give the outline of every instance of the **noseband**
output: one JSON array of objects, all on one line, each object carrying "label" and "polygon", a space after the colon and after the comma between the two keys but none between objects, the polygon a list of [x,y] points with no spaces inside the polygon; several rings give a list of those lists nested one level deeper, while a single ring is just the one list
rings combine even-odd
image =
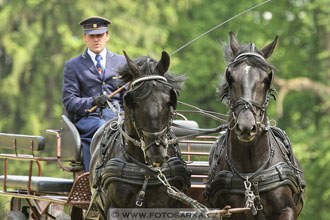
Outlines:
[{"label": "noseband", "polygon": [[[235,102],[232,97],[230,88],[228,91],[228,98],[230,103],[230,107],[232,114],[232,119],[229,121],[228,126],[229,130],[233,130],[236,126],[238,122],[237,121],[238,118],[241,112],[246,110],[250,110],[254,116],[256,128],[260,130],[260,131],[264,129],[268,129],[269,125],[262,124],[263,121],[265,116],[266,109],[268,105],[269,101],[270,93],[273,89],[272,88],[268,88],[266,92],[266,97],[265,102],[261,104],[253,100],[242,97],[241,97]],[[265,58],[261,55],[255,52],[247,52],[239,55],[233,61],[229,63],[226,69],[226,73],[228,71],[228,67],[244,59],[248,56],[255,56],[261,59],[266,62]],[[253,107],[254,107],[260,110],[260,112],[259,116],[261,116],[261,120],[259,122],[257,119],[257,113],[254,109]],[[239,106],[243,106],[239,111],[236,115],[236,111]],[[230,127],[231,121],[234,121],[234,126]],[[272,69],[270,74],[274,74]]]},{"label": "noseband", "polygon": [[[170,119],[167,125],[163,130],[156,132],[151,132],[143,130],[143,129],[136,126],[136,122],[134,113],[132,108],[130,108],[131,113],[130,118],[133,123],[134,128],[139,138],[139,140],[137,140],[129,136],[121,127],[122,126],[118,126],[120,132],[125,138],[127,140],[133,143],[135,146],[140,147],[143,152],[145,161],[147,164],[146,156],[146,152],[151,146],[155,144],[160,147],[160,146],[164,146],[166,149],[168,146],[168,142],[167,135],[170,129],[170,124],[171,120]],[[142,86],[145,81],[148,81],[155,80],[171,87],[175,91],[172,85],[168,83],[167,79],[165,77],[157,75],[149,75],[151,76],[142,77],[135,80],[130,84],[130,92],[135,90]],[[145,143],[144,137],[152,138],[155,140],[153,141],[147,145]],[[123,124],[123,119],[121,119],[119,123],[119,124]],[[163,141],[163,137],[165,137],[164,139]]]}]

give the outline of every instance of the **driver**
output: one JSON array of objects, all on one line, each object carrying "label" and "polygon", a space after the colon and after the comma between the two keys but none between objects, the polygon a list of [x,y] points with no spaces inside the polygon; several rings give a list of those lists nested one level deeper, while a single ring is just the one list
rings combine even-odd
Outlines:
[{"label": "driver", "polygon": [[[106,108],[107,104],[108,96],[115,91],[121,86],[121,82],[118,78],[117,70],[126,64],[126,59],[122,56],[112,52],[105,47],[109,39],[108,25],[112,23],[108,19],[100,17],[90,17],[81,21],[80,24],[83,28],[84,32],[83,37],[87,47],[84,53],[66,62],[63,75],[62,90],[62,100],[65,110],[68,114],[70,119],[76,127],[80,134],[84,160],[84,167],[86,172],[89,171],[90,157],[90,146],[91,140],[95,132],[107,121],[117,116],[111,109]],[[118,102],[122,108],[122,97],[125,92],[125,89],[112,98],[112,102]],[[96,105],[99,107],[96,111],[90,113],[85,111]]]}]

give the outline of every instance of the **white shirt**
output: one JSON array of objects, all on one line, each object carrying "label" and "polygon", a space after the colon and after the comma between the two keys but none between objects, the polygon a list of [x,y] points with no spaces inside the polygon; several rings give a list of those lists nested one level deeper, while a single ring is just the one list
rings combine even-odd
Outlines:
[{"label": "white shirt", "polygon": [[[102,66],[105,68],[106,66],[106,61],[107,49],[105,48],[99,55],[103,56],[102,57],[102,60],[100,61]],[[97,63],[97,61],[95,59],[96,55],[95,53],[88,48],[87,52],[88,52],[89,55],[94,63],[95,67]]]}]

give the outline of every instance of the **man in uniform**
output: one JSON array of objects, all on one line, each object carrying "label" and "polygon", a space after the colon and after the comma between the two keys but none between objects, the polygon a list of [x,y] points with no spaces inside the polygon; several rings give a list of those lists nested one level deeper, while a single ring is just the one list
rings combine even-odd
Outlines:
[{"label": "man in uniform", "polygon": [[[84,31],[83,38],[88,47],[84,53],[66,62],[63,75],[62,90],[62,100],[65,108],[70,118],[76,127],[80,134],[84,158],[84,167],[86,172],[89,171],[90,156],[90,145],[92,137],[99,127],[117,115],[110,109],[106,108],[107,104],[108,96],[115,91],[121,86],[121,82],[118,78],[117,70],[126,64],[126,60],[123,56],[113,53],[106,48],[106,44],[109,40],[108,25],[112,23],[107,19],[100,17],[90,17],[80,22]],[[122,108],[122,97],[125,91],[124,90],[112,97],[112,102],[118,102]],[[95,112],[90,113],[85,111],[96,105],[99,107]]]}]

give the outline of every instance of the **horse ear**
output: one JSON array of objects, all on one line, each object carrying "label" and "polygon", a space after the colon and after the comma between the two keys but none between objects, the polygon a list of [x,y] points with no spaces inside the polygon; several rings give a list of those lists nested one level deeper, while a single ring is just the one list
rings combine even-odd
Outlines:
[{"label": "horse ear", "polygon": [[274,52],[276,45],[277,47],[278,39],[278,35],[276,35],[275,40],[266,46],[261,50],[265,59],[269,58],[272,54]]},{"label": "horse ear", "polygon": [[235,57],[239,51],[240,46],[239,45],[239,44],[235,35],[232,31],[229,32],[230,38],[230,46],[234,56]]},{"label": "horse ear", "polygon": [[138,66],[131,60],[125,51],[124,49],[123,52],[127,62],[129,68],[133,74],[133,77],[136,78],[140,75],[140,70]]},{"label": "horse ear", "polygon": [[169,67],[170,63],[170,58],[167,52],[163,51],[162,54],[162,56],[160,60],[157,65],[156,69],[157,69],[160,75],[164,75],[167,71]]}]

